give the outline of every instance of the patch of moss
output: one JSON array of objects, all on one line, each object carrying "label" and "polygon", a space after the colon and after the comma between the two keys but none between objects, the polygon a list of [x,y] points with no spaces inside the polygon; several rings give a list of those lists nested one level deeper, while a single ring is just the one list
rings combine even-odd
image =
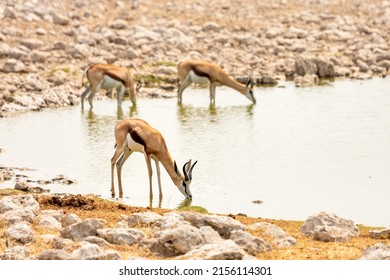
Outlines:
[{"label": "patch of moss", "polygon": [[20,190],[18,190],[10,188],[3,188],[5,189],[0,189],[0,197],[7,196],[18,195],[22,194],[26,194],[26,193]]},{"label": "patch of moss", "polygon": [[166,66],[171,67],[175,67],[178,65],[174,62],[166,61],[157,61],[159,62],[155,62],[154,65],[157,66]]},{"label": "patch of moss", "polygon": [[51,69],[47,72],[42,75],[47,79],[53,77],[54,73],[58,71],[61,71],[67,74],[69,74],[75,76],[79,75],[79,72],[77,71],[73,71],[73,73],[69,67],[62,67],[60,68],[53,68]]},{"label": "patch of moss", "polygon": [[56,70],[61,70],[66,73],[70,73],[71,71],[69,67],[64,67]]},{"label": "patch of moss", "polygon": [[170,84],[177,80],[171,78],[167,76],[159,76],[151,74],[141,74],[139,75],[135,75],[135,77],[134,77],[136,81],[142,81],[144,85],[149,86],[147,85],[159,84],[163,84],[165,83]]},{"label": "patch of moss", "polygon": [[204,208],[200,206],[194,206],[188,205],[190,206],[186,206],[180,207],[176,210],[185,211],[190,211],[197,212],[203,214],[208,214],[208,213],[207,209]]}]

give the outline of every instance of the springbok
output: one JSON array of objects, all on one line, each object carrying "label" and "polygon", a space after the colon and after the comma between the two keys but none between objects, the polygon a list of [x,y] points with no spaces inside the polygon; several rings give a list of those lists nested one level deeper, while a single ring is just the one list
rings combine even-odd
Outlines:
[{"label": "springbok", "polygon": [[115,125],[115,133],[116,149],[111,161],[111,190],[112,198],[115,198],[114,179],[114,170],[116,164],[119,189],[119,198],[123,198],[123,194],[121,178],[121,172],[123,164],[133,152],[140,152],[144,154],[149,176],[150,200],[153,196],[152,187],[152,172],[151,159],[154,160],[157,172],[160,200],[162,196],[159,161],[163,165],[173,182],[178,188],[181,193],[187,198],[192,198],[190,187],[192,179],[192,172],[197,161],[191,166],[191,159],[183,165],[183,175],[178,169],[176,162],[172,160],[171,156],[168,150],[164,139],[160,132],[151,126],[144,120],[136,118],[122,120],[122,121]]},{"label": "springbok", "polygon": [[181,104],[183,91],[193,82],[199,84],[209,83],[210,97],[210,104],[215,106],[215,98],[216,86],[227,86],[236,90],[242,94],[254,103],[257,103],[253,93],[253,79],[250,77],[245,85],[237,81],[229,75],[218,65],[199,60],[191,59],[179,61],[177,68],[179,81],[178,96],[178,103]]},{"label": "springbok", "polygon": [[90,83],[85,91],[81,94],[81,105],[84,110],[84,100],[89,92],[88,101],[92,109],[93,106],[92,101],[96,93],[101,89],[105,89],[110,90],[116,87],[117,93],[117,104],[118,108],[121,108],[121,105],[125,92],[128,92],[133,105],[134,107],[136,104],[136,92],[141,88],[141,84],[139,81],[135,89],[134,81],[130,69],[111,64],[95,64],[85,69],[82,79],[82,87],[85,75]]}]

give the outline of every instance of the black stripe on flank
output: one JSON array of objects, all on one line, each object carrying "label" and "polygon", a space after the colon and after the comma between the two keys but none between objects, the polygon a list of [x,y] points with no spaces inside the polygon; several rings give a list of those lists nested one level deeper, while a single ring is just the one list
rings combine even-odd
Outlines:
[{"label": "black stripe on flank", "polygon": [[132,130],[129,132],[132,139],[139,144],[140,144],[146,148],[145,142],[144,141],[140,136],[136,130]]},{"label": "black stripe on flank", "polygon": [[205,77],[209,79],[210,79],[210,78],[209,74],[199,70],[195,65],[193,68],[192,66],[192,69],[196,75],[201,77]]}]

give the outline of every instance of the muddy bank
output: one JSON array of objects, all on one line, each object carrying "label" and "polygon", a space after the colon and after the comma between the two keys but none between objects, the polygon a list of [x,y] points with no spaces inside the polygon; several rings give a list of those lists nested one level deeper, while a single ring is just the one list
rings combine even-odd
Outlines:
[{"label": "muddy bank", "polygon": [[322,78],[335,78],[368,79],[374,76],[384,77],[389,74],[390,62],[389,38],[390,30],[390,0],[377,0],[366,3],[359,1],[318,0],[304,1],[299,0],[261,1],[245,1],[245,9],[240,1],[231,1],[228,5],[222,0],[208,1],[119,1],[113,2],[68,0],[59,2],[22,0],[7,1],[0,4],[0,105],[0,115],[5,116],[14,112],[40,110],[49,107],[70,106],[77,105],[82,91],[81,81],[82,71],[92,63],[113,63],[131,68],[137,80],[143,81],[145,87],[159,88],[169,95],[175,96],[177,61],[187,57],[199,58],[220,64],[237,79],[244,79],[251,73],[257,84],[275,85],[282,80],[294,80],[297,86],[315,85]]}]

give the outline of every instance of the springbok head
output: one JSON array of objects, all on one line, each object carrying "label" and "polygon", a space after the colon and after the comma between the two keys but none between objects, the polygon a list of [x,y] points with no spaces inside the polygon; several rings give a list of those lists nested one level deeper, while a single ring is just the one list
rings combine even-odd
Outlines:
[{"label": "springbok head", "polygon": [[188,161],[188,162],[183,165],[183,176],[179,171],[175,160],[174,165],[174,169],[176,173],[180,179],[179,182],[177,186],[181,193],[187,198],[192,198],[190,187],[192,179],[192,173],[193,169],[197,162],[196,160],[192,166],[191,164],[191,160]]}]

